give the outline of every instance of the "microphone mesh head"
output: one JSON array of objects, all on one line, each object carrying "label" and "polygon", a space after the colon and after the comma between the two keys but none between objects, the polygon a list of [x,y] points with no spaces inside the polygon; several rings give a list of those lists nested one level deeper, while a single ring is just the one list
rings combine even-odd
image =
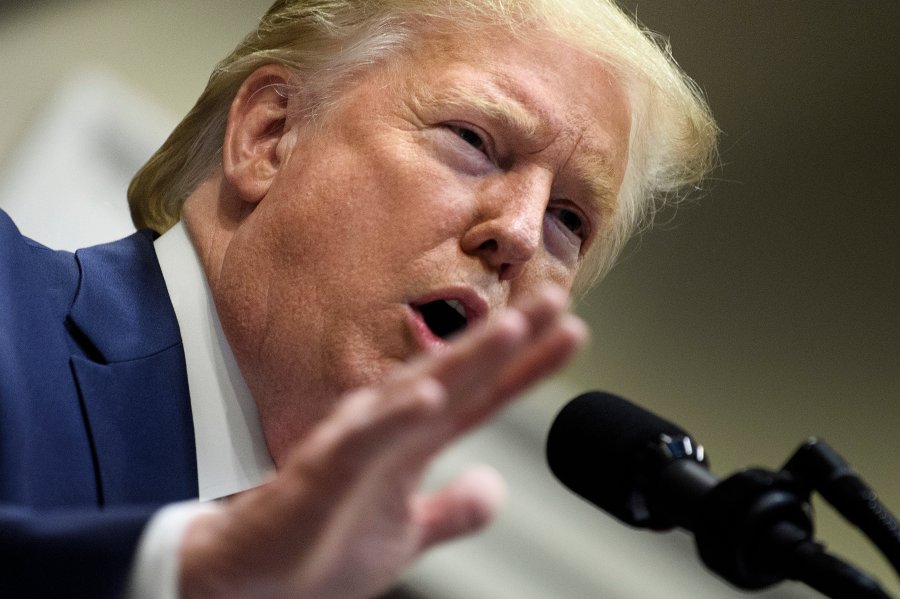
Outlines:
[{"label": "microphone mesh head", "polygon": [[645,484],[657,465],[653,463],[654,449],[664,434],[670,437],[687,436],[679,427],[620,397],[606,392],[589,392],[577,397],[564,406],[552,424],[546,446],[548,464],[555,476],[572,491],[632,526],[654,528],[643,491]]}]

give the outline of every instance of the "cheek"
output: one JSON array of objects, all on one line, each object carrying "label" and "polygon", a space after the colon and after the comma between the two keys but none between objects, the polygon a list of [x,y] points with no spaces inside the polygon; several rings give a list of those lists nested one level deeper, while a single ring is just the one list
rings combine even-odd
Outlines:
[{"label": "cheek", "polygon": [[422,148],[414,137],[367,138],[327,146],[326,152],[295,153],[291,158],[291,176],[281,181],[274,194],[271,222],[279,231],[279,271],[314,271],[322,280],[343,276],[352,287],[381,278],[406,277],[408,266],[433,250],[457,242],[473,219],[478,195],[475,181],[454,174]]},{"label": "cheek", "polygon": [[551,259],[555,261],[568,272],[574,273],[577,269],[581,252],[582,242],[581,238],[574,234],[561,223],[559,219],[547,211],[544,216],[542,231],[542,237],[545,248]]},{"label": "cheek", "polygon": [[369,175],[349,182],[348,194],[352,194],[353,228],[359,239],[366,239],[369,245],[367,255],[392,260],[409,259],[450,239],[458,239],[473,216],[473,190],[454,178],[422,161],[406,160],[402,157],[386,159],[395,166],[385,173],[384,164],[371,164],[370,168],[357,171]]},{"label": "cheek", "polygon": [[552,284],[568,292],[572,290],[580,264],[580,245],[558,221],[550,215],[545,215],[542,230],[542,249],[529,262],[519,277],[511,283],[511,295],[523,297],[532,295],[545,286]]},{"label": "cheek", "polygon": [[524,269],[520,276],[510,283],[510,304],[514,305],[533,296],[539,291],[549,285],[554,285],[571,294],[575,278],[572,270],[563,267],[557,262],[546,260],[534,260]]}]

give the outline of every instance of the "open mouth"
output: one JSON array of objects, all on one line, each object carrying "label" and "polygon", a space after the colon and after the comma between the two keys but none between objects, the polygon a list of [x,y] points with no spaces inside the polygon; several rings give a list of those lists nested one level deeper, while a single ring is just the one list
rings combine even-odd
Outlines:
[{"label": "open mouth", "polygon": [[426,325],[435,336],[445,340],[466,328],[468,321],[466,308],[459,300],[438,300],[415,306],[415,310],[421,314]]}]

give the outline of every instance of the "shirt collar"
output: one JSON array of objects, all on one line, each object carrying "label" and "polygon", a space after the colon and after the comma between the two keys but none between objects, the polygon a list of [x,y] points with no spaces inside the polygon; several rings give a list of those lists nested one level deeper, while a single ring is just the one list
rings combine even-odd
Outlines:
[{"label": "shirt collar", "polygon": [[222,330],[202,266],[183,224],[179,222],[155,242],[154,246],[179,325],[184,348],[196,443],[199,497],[201,501],[224,497],[262,484],[274,469],[261,429],[256,405],[242,376]]}]

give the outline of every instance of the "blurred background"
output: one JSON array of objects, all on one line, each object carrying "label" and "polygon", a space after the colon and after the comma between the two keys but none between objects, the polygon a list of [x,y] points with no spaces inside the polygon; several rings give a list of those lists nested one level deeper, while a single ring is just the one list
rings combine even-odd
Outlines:
[{"label": "blurred background", "polygon": [[[633,240],[615,271],[576,308],[594,328],[593,344],[565,374],[540,387],[489,428],[469,437],[436,464],[431,480],[442,480],[472,460],[493,463],[510,481],[510,503],[501,521],[486,534],[454,543],[430,554],[405,579],[407,595],[434,599],[588,597],[632,598],[745,596],[707,574],[697,562],[691,540],[681,533],[659,534],[629,530],[562,489],[545,470],[543,440],[555,412],[570,398],[587,389],[606,389],[628,397],[682,425],[706,446],[715,473],[725,476],[744,466],[779,467],[808,435],[822,436],[855,467],[896,514],[900,509],[900,455],[894,438],[900,427],[900,79],[900,2],[813,1],[627,0],[622,6],[670,40],[676,60],[704,89],[722,130],[722,165],[699,198],[662,214],[654,228]],[[266,10],[269,0],[221,1],[105,0],[0,2],[0,206],[11,213],[25,233],[59,248],[114,239],[129,231],[124,189],[131,175],[199,96],[209,72]],[[875,575],[894,594],[900,594],[897,579],[869,544],[817,501],[818,536],[834,551]],[[819,596],[788,583],[757,596],[775,598]]]}]

